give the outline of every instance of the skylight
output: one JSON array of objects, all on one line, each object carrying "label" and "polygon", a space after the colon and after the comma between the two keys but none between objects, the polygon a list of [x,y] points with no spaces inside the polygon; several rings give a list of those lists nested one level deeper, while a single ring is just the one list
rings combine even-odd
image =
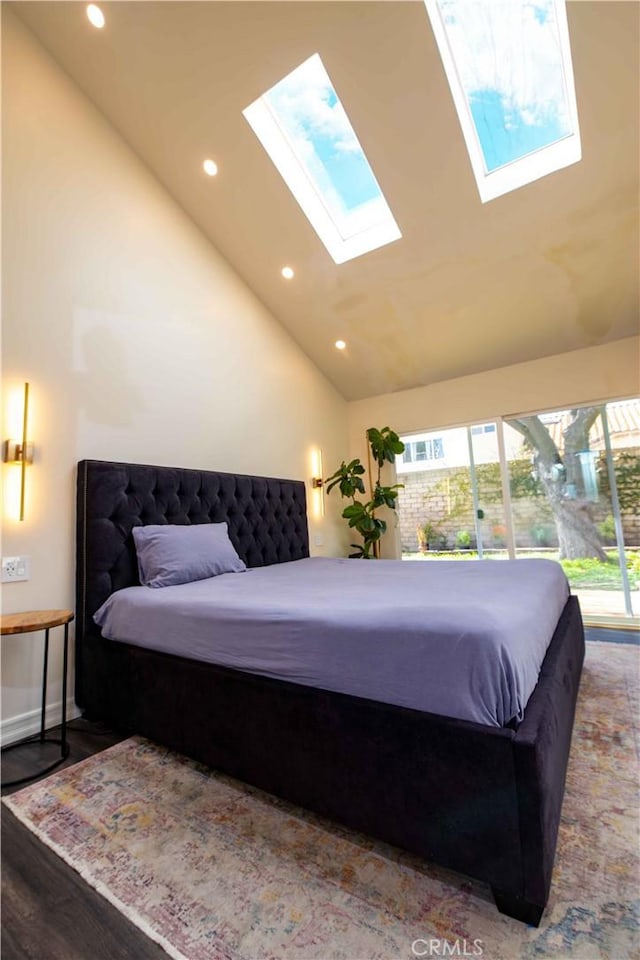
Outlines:
[{"label": "skylight", "polygon": [[451,90],[482,201],[487,201],[581,160],[581,147],[565,5],[563,0],[425,0],[427,9]]},{"label": "skylight", "polygon": [[335,262],[342,263],[400,238],[401,234],[319,55],[314,54],[242,112]]}]

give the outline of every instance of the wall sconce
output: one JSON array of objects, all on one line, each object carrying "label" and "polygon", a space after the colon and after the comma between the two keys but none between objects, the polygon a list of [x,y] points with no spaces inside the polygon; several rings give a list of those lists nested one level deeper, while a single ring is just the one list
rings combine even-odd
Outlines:
[{"label": "wall sconce", "polygon": [[25,505],[25,493],[26,465],[33,463],[33,444],[28,442],[28,416],[29,382],[24,384],[24,392],[22,426],[22,440],[9,439],[4,442],[3,449],[3,462],[8,463],[19,463],[21,468],[20,487],[20,501],[19,520],[24,521]]},{"label": "wall sconce", "polygon": [[315,448],[312,452],[312,472],[311,485],[314,492],[314,501],[315,499],[314,511],[315,515],[320,518],[324,516],[324,492],[323,487],[324,481],[322,475],[323,471],[322,462],[322,454],[320,448]]}]

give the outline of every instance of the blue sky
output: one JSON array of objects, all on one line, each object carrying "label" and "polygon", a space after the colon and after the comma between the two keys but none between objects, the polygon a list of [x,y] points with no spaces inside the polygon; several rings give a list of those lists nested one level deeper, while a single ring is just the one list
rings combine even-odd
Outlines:
[{"label": "blue sky", "polygon": [[571,134],[566,86],[554,0],[438,0],[451,50],[474,123],[488,173]]},{"label": "blue sky", "polygon": [[265,96],[300,160],[335,217],[343,220],[365,205],[382,197],[380,189],[348,118],[317,53],[273,87]]},{"label": "blue sky", "polygon": [[546,117],[542,123],[525,123],[519,114],[505,109],[504,101],[500,93],[494,89],[472,91],[469,97],[470,106],[488,172],[546,146],[565,136],[568,131],[562,126],[556,117]]},{"label": "blue sky", "polygon": [[[568,101],[556,12],[556,0],[438,0],[447,36],[488,173],[571,134]],[[264,95],[290,145],[343,236],[365,229],[389,212],[384,198],[349,120],[318,54],[314,54]]]},{"label": "blue sky", "polygon": [[[314,129],[312,122],[307,119],[300,121],[306,136],[313,144],[316,153],[344,204],[346,209],[350,211],[379,195],[380,191],[365,155],[359,146],[355,148],[357,141],[354,134],[354,148],[349,150],[343,148],[344,138],[338,140],[328,131]],[[331,110],[343,109],[334,91],[332,87],[328,92],[318,91],[318,96],[326,96],[326,102]]]}]

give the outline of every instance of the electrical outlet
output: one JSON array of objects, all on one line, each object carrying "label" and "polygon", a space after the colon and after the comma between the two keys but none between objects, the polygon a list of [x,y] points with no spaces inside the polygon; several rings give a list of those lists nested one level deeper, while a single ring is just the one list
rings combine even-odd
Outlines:
[{"label": "electrical outlet", "polygon": [[322,534],[315,534],[314,537],[314,545],[317,546],[322,546],[324,542]]},{"label": "electrical outlet", "polygon": [[2,557],[2,582],[12,582],[30,580],[30,557],[25,556]]}]

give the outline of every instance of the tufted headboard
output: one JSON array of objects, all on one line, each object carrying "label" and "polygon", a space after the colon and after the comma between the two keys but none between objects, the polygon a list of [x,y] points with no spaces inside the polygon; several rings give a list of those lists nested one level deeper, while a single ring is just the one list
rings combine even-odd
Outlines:
[{"label": "tufted headboard", "polygon": [[151,524],[191,524],[227,521],[232,542],[247,565],[253,567],[300,559],[309,555],[305,487],[303,482],[179,468],[87,460],[78,463],[77,486],[76,661],[81,660],[83,638],[98,632],[92,620],[93,614],[113,591],[139,583],[134,543],[131,531],[133,526]]}]

